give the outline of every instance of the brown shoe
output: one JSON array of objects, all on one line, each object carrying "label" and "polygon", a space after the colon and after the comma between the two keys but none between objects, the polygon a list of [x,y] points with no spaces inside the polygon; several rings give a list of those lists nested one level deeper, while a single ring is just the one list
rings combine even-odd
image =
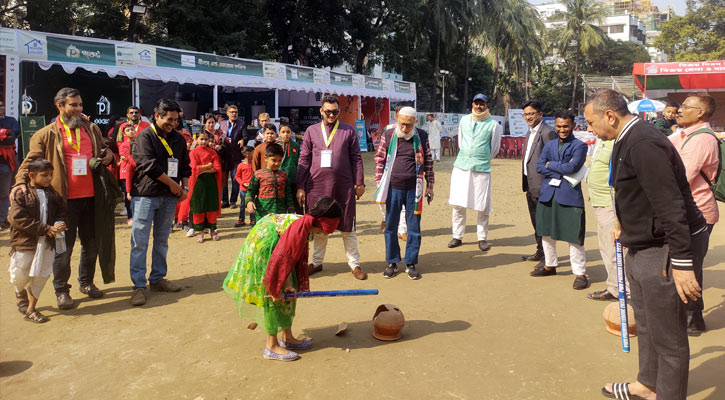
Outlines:
[{"label": "brown shoe", "polygon": [[360,267],[355,267],[352,271],[353,276],[357,279],[360,280],[366,280],[367,278],[367,273],[363,271]]},{"label": "brown shoe", "polygon": [[130,300],[130,303],[134,306],[140,306],[145,304],[146,302],[146,289],[144,288],[135,288]]},{"label": "brown shoe", "polygon": [[323,267],[323,264],[317,265],[311,263],[309,264],[308,265],[308,275],[310,275],[310,276],[318,272],[322,271]]},{"label": "brown shoe", "polygon": [[386,225],[385,221],[381,221],[380,230],[381,233],[384,233],[386,228]]},{"label": "brown shoe", "polygon": [[182,290],[182,287],[166,279],[162,279],[155,283],[150,283],[150,288],[152,291],[175,292]]},{"label": "brown shoe", "polygon": [[407,241],[407,233],[402,233],[404,234],[398,234],[398,238],[403,241]]}]

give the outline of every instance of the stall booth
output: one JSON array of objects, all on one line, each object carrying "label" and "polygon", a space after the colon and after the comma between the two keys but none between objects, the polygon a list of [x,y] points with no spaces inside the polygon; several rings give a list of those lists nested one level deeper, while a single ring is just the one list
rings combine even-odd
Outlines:
[{"label": "stall booth", "polygon": [[116,116],[124,116],[126,108],[131,105],[140,106],[145,116],[151,115],[156,100],[165,97],[176,99],[183,108],[186,119],[197,118],[204,113],[222,109],[227,105],[235,104],[247,123],[251,123],[262,112],[267,112],[273,118],[287,117],[299,131],[319,120],[320,98],[328,93],[339,97],[342,110],[341,120],[362,128],[360,135],[366,130],[383,128],[388,120],[391,101],[415,103],[416,96],[414,83],[279,63],[229,57],[150,45],[4,28],[0,28],[0,53],[5,56],[4,95],[7,115],[33,120],[36,126],[51,120],[57,114],[51,100],[58,89],[67,86],[80,88],[84,102],[84,112],[103,128]]},{"label": "stall booth", "polygon": [[[635,63],[633,67],[633,74],[636,84],[642,92],[645,98],[660,99],[681,103],[690,93],[701,92],[707,92],[714,97],[718,105],[725,104],[725,61],[691,62],[653,63]],[[716,131],[725,131],[725,107],[718,107],[711,120],[711,124]]]}]

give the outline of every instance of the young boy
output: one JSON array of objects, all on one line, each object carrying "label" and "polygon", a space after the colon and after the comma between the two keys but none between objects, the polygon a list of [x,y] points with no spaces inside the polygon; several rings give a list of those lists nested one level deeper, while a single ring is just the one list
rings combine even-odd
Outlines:
[{"label": "young boy", "polygon": [[[284,154],[281,168],[287,175],[290,183],[291,193],[296,194],[297,192],[296,177],[300,151],[299,145],[291,140],[293,133],[291,126],[286,123],[281,123],[279,131],[279,139],[278,144],[284,149]],[[293,202],[296,214],[304,214],[303,210],[301,206],[294,195],[293,197]]]},{"label": "young boy", "polygon": [[255,171],[250,182],[245,198],[247,212],[252,213],[256,213],[260,219],[270,213],[294,213],[294,207],[290,187],[286,172],[279,170],[282,163],[283,154],[283,150],[281,146],[275,143],[268,143],[265,150],[266,162],[266,168]]},{"label": "young boy", "polygon": [[262,168],[266,165],[266,159],[265,161],[266,153],[265,149],[267,145],[271,144],[276,142],[277,136],[277,129],[275,125],[271,123],[268,123],[263,126],[263,142],[255,148],[252,158],[252,170],[256,171]]},{"label": "young boy", "polygon": [[[242,162],[238,165],[234,179],[239,185],[239,190],[240,198],[244,199],[252,178],[253,172],[250,164],[251,156],[254,151],[254,148],[250,146],[246,146],[242,148]],[[244,218],[245,220],[245,207],[241,206],[239,212],[239,216],[237,221],[234,225],[234,227],[240,227],[245,225]],[[254,226],[256,221],[254,212],[250,216],[250,225]]]},{"label": "young boy", "polygon": [[120,183],[124,196],[127,219],[127,225],[132,225],[132,210],[130,197],[127,190],[126,180],[132,180],[132,172],[129,174],[133,160],[131,156],[131,148],[135,140],[136,132],[133,125],[129,125],[124,126],[123,136],[124,134],[124,140],[118,144],[120,159],[119,163],[120,169]]},{"label": "young boy", "polygon": [[17,309],[24,315],[24,320],[36,323],[44,323],[50,320],[35,309],[36,305],[41,292],[52,271],[55,254],[55,237],[66,229],[64,220],[65,205],[63,199],[50,185],[54,168],[48,160],[37,159],[28,163],[28,183],[13,191],[8,219],[11,224],[11,254],[9,271],[11,284],[15,287]]}]

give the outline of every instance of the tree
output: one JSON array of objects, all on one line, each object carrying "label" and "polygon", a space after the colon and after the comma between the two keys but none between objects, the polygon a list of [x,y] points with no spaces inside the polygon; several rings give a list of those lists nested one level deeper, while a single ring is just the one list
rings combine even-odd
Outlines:
[{"label": "tree", "polygon": [[676,61],[696,61],[719,60],[725,59],[725,0],[699,0],[689,2],[687,14],[681,17],[675,16],[661,26],[661,34],[654,41],[654,46],[663,51],[671,58]]},{"label": "tree", "polygon": [[605,43],[598,51],[586,55],[583,62],[582,70],[584,74],[614,76],[631,74],[633,63],[646,63],[652,60],[646,48],[638,43],[627,41],[619,41],[606,38]]},{"label": "tree", "polygon": [[561,38],[559,44],[560,50],[560,54],[566,54],[567,50],[573,47],[575,52],[574,65],[572,73],[572,84],[571,109],[576,109],[576,101],[577,87],[580,63],[582,59],[582,55],[599,48],[604,44],[605,33],[596,25],[601,25],[601,21],[608,13],[607,9],[595,0],[562,0],[567,7],[566,18],[566,25],[562,32]]}]

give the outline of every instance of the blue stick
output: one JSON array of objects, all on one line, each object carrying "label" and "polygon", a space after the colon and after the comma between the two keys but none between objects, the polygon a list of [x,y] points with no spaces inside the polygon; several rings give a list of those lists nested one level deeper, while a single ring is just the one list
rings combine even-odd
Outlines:
[{"label": "blue stick", "polygon": [[[310,297],[328,297],[349,296],[372,295],[376,295],[379,293],[377,289],[354,289],[352,290],[339,290],[317,291],[301,292],[297,293],[297,298]],[[295,294],[287,292],[285,294],[285,298],[291,298]]]},{"label": "blue stick", "polygon": [[615,245],[618,286],[618,294],[620,317],[620,330],[622,345],[622,349],[625,353],[630,351],[629,333],[628,322],[627,303],[623,256],[623,248],[620,241],[616,239]]}]

